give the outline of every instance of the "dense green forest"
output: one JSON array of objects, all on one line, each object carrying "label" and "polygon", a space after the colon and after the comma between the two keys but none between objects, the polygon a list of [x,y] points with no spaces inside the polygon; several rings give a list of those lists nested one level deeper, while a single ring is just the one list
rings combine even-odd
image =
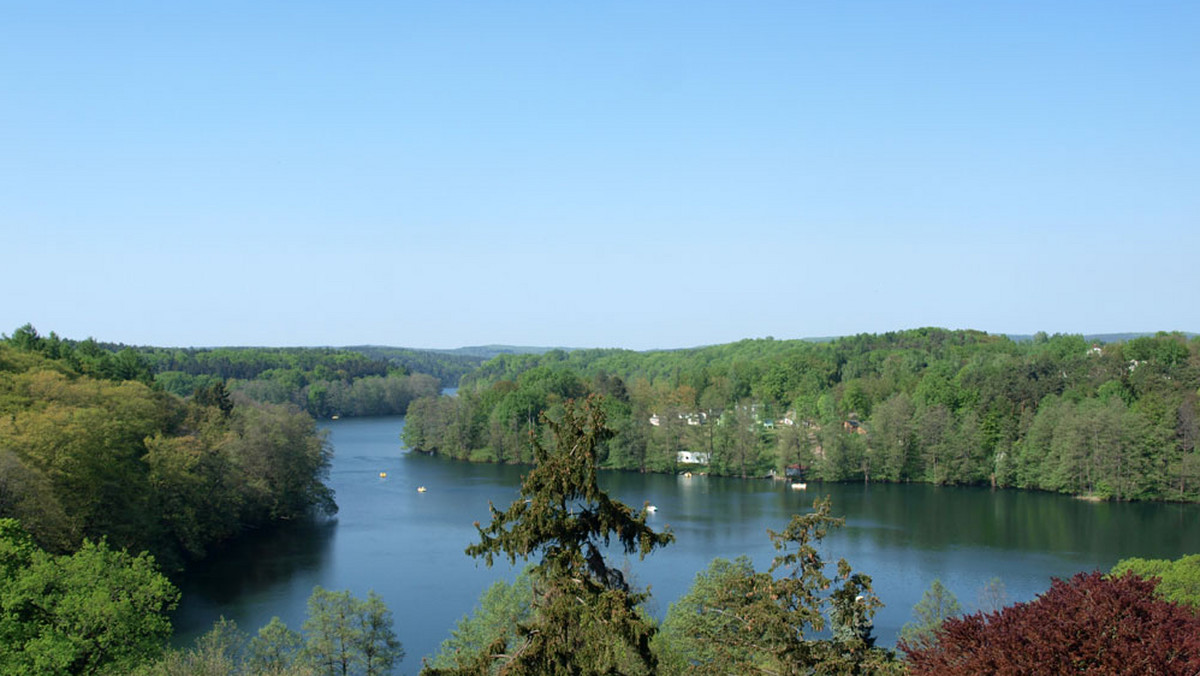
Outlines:
[{"label": "dense green forest", "polygon": [[413,374],[391,361],[348,350],[328,348],[229,348],[195,349],[141,348],[138,353],[148,361],[159,384],[168,391],[185,396],[222,381],[229,390],[260,402],[297,405],[314,417],[391,415],[404,414],[410,402],[419,397],[436,395],[440,388],[436,377],[422,373]]},{"label": "dense green forest", "polygon": [[542,433],[535,421],[541,411],[555,411],[565,400],[595,393],[604,395],[609,424],[617,433],[599,452],[604,467],[648,471],[701,471],[740,476],[800,474],[807,479],[838,481],[910,481],[1030,488],[1103,498],[1194,501],[1200,498],[1200,419],[1197,415],[1197,392],[1200,387],[1200,339],[1165,333],[1109,344],[1090,343],[1081,336],[1039,334],[1022,343],[980,332],[930,328],[859,336],[819,343],[765,339],[676,351],[583,350],[497,356],[463,379],[456,397],[421,398],[410,406],[404,441],[412,448],[476,461],[529,462],[528,433]]},{"label": "dense green forest", "polygon": [[362,354],[372,359],[385,361],[403,368],[406,372],[430,375],[437,379],[442,388],[455,388],[463,376],[479,367],[487,359],[478,355],[446,350],[419,350],[404,348],[377,346],[351,346],[343,349]]},{"label": "dense green forest", "polygon": [[[310,416],[295,406],[256,402],[243,391],[229,392],[221,379],[199,381],[187,399],[170,393],[154,377],[154,363],[138,350],[40,336],[29,326],[0,341],[0,674],[277,674],[389,673],[404,653],[392,629],[392,614],[375,593],[360,601],[348,593],[315,589],[302,634],[275,620],[251,639],[223,620],[191,650],[166,650],[179,593],[168,577],[228,539],[283,521],[336,511],[332,491],[325,485],[332,449]],[[241,376],[254,354],[238,353],[225,363]],[[318,358],[311,371],[328,367]]]},{"label": "dense green forest", "polygon": [[[1199,341],[1171,333],[1096,346],[1078,336],[1044,336],[1020,343],[987,334],[924,329],[821,343],[761,340],[671,352],[585,351],[499,356],[466,377],[457,397],[425,396],[413,402],[405,435],[412,447],[476,460],[535,463],[511,508],[497,509],[466,554],[483,559],[531,560],[524,582],[490,592],[424,669],[429,674],[646,673],[979,673],[979,665],[1060,659],[1117,674],[1128,664],[1152,664],[1160,673],[1193,673],[1200,663],[1200,621],[1193,610],[1196,561],[1121,561],[1109,576],[1081,574],[1031,601],[959,618],[941,604],[925,618],[922,635],[900,645],[903,656],[875,645],[870,617],[880,605],[868,576],[839,561],[832,576],[818,545],[840,523],[825,500],[769,536],[779,552],[769,569],[757,571],[748,559],[715,560],[659,625],[644,612],[648,596],[603,558],[602,545],[615,538],[628,556],[670,545],[673,536],[648,529],[646,514],[608,498],[595,482],[600,467],[755,476],[801,472],[811,479],[990,483],[1123,499],[1196,500],[1200,475],[1196,456]],[[247,530],[335,507],[324,483],[331,450],[310,416],[292,404],[261,403],[228,383],[258,383],[269,371],[294,369],[350,384],[407,376],[364,355],[298,350],[196,350],[196,380],[182,398],[164,385],[158,357],[151,351],[57,338],[24,327],[0,342],[0,672],[57,674],[385,674],[404,656],[380,597],[315,589],[301,632],[274,620],[250,637],[223,619],[191,649],[166,649],[177,591],[163,575]],[[1062,632],[1083,638],[1064,654]]]},{"label": "dense green forest", "polygon": [[440,378],[454,385],[462,374],[478,365],[482,359],[437,353],[385,348],[364,351],[329,348],[267,348],[257,347],[185,348],[134,347],[119,344],[63,339],[53,333],[42,337],[33,326],[26,325],[17,329],[8,341],[15,346],[63,360],[80,373],[108,379],[135,380],[187,398],[220,385],[232,394],[240,394],[256,402],[295,405],[317,418],[390,415],[404,415],[410,402],[419,397],[436,395],[441,389]]},{"label": "dense green forest", "polygon": [[149,552],[170,569],[201,556],[215,544],[253,528],[308,513],[313,508],[334,511],[333,495],[323,483],[332,451],[310,417],[294,407],[260,403],[236,393],[231,396],[218,381],[186,400],[154,386],[144,361],[131,351],[93,353],[86,342],[77,347],[20,332],[0,344],[0,516],[17,518],[39,546],[55,554],[74,551],[86,540],[105,540],[115,548]]},{"label": "dense green forest", "polygon": [[1195,561],[1124,561],[1108,576],[1096,571],[1050,581],[1050,590],[1029,602],[1004,605],[1002,588],[994,590],[995,607],[964,616],[952,596],[937,581],[913,611],[921,626],[901,639],[898,652],[876,645],[872,618],[883,602],[873,592],[872,579],[845,560],[827,561],[821,542],[845,521],[832,516],[829,499],[815,501],[811,511],[794,514],[781,532],[767,531],[777,553],[768,569],[758,571],[749,557],[713,560],[656,626],[641,609],[649,594],[630,586],[624,570],[613,570],[603,555],[611,539],[629,556],[671,546],[674,535],[647,527],[648,506],[636,511],[609,497],[597,484],[598,449],[610,435],[600,398],[590,397],[583,402],[565,401],[558,416],[544,416],[546,438],[530,440],[536,463],[524,477],[519,495],[507,509],[492,506],[490,524],[476,524],[480,540],[466,551],[490,566],[496,557],[529,564],[514,583],[498,582],[484,594],[475,612],[462,620],[421,673],[428,676],[462,676],[556,674],[765,674],[795,676],[823,674],[980,674],[1001,673],[1194,674],[1200,666],[1200,616],[1195,613],[1193,594],[1173,599],[1195,576]]}]

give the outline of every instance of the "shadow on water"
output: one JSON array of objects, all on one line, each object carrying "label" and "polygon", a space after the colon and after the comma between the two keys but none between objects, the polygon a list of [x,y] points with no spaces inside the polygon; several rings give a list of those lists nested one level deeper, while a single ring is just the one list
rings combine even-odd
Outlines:
[{"label": "shadow on water", "polygon": [[336,518],[313,517],[247,534],[210,554],[204,561],[193,565],[179,585],[182,595],[181,602],[172,619],[178,630],[173,641],[176,645],[184,645],[206,630],[215,617],[222,616],[236,620],[242,629],[252,632],[271,618],[249,611],[261,599],[292,598],[304,588],[308,580],[315,579],[320,571],[329,565],[337,527]]}]

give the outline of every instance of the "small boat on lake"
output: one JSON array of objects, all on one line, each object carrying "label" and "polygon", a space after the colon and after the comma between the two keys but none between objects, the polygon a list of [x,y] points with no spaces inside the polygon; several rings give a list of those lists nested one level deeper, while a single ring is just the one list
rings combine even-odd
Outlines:
[{"label": "small boat on lake", "polygon": [[793,482],[790,486],[792,490],[806,490],[807,486],[806,482]]},{"label": "small boat on lake", "polygon": [[417,488],[417,492],[422,493],[427,492],[427,488],[424,486],[420,486]]}]

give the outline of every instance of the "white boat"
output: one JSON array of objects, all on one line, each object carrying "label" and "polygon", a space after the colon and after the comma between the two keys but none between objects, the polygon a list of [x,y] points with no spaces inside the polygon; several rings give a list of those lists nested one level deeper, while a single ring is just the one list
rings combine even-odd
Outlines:
[{"label": "white boat", "polygon": [[793,482],[790,486],[792,490],[806,490],[807,486],[806,482]]}]

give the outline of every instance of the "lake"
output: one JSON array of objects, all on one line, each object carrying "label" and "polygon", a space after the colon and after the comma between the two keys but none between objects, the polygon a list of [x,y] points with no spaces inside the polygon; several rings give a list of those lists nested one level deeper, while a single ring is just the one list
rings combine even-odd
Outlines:
[{"label": "lake", "polygon": [[[749,555],[762,570],[775,554],[765,530],[782,530],[794,512],[810,509],[814,498],[831,495],[834,514],[846,517],[846,526],[828,536],[822,550],[829,559],[846,558],[855,570],[869,574],[885,606],[874,618],[880,645],[890,646],[931,580],[940,578],[969,612],[976,609],[980,591],[992,577],[1003,580],[1009,602],[1028,600],[1048,588],[1051,576],[1066,577],[1080,571],[1109,568],[1125,557],[1172,558],[1200,551],[1200,505],[1095,503],[1044,493],[912,485],[810,484],[807,491],[790,491],[783,482],[611,472],[601,474],[601,485],[614,497],[636,507],[648,501],[658,507],[649,522],[657,528],[671,527],[677,542],[641,560],[630,560],[634,583],[651,586],[651,611],[660,618],[713,558]],[[473,522],[487,522],[489,501],[506,508],[517,496],[523,467],[466,463],[410,452],[399,443],[403,417],[325,421],[335,451],[330,478],[340,510],[334,519],[293,524],[244,537],[192,569],[182,584],[183,599],[174,619],[179,643],[190,641],[223,614],[251,633],[278,614],[292,629],[300,629],[311,588],[349,589],[361,597],[375,589],[394,613],[396,631],[407,653],[398,673],[413,675],[492,581],[516,574],[507,564],[489,569],[462,553],[477,537]]]}]

